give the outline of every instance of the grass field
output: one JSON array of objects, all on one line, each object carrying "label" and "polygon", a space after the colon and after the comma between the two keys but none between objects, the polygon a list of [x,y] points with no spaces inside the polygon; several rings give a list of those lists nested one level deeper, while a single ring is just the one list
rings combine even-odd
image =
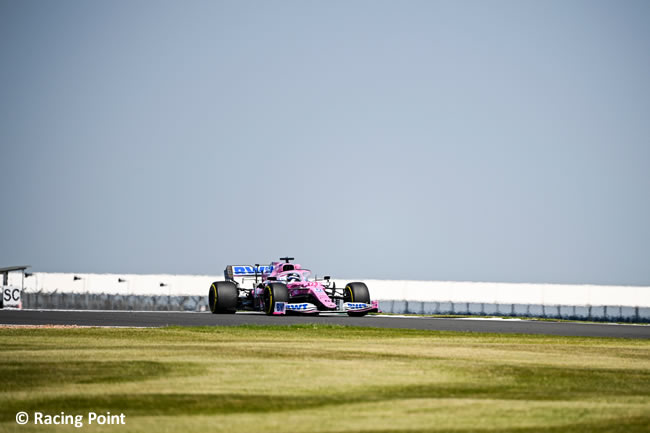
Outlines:
[{"label": "grass field", "polygon": [[[650,432],[650,342],[641,340],[482,334],[320,326],[117,329],[82,328],[76,329],[0,329],[0,432],[58,431],[165,432],[422,432],[452,431],[463,432]],[[125,413],[126,425],[87,425],[79,429],[69,425],[16,425],[15,417],[17,412],[53,414]]]}]

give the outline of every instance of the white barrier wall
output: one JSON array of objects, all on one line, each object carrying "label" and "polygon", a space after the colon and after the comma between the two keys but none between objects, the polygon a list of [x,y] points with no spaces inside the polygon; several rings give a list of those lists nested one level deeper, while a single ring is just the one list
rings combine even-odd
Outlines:
[{"label": "white barrier wall", "polygon": [[[399,301],[429,303],[435,302],[440,303],[514,304],[548,306],[612,306],[642,308],[650,308],[650,287],[632,286],[616,286],[537,284],[469,282],[379,280],[334,280],[338,287],[344,287],[348,281],[364,281],[369,287],[372,299],[383,301]],[[24,280],[26,291],[35,291],[67,293],[104,293],[126,295],[166,295],[205,296],[212,281],[224,280],[222,275],[187,275],[95,274],[46,273],[35,273]]]},{"label": "white barrier wall", "polygon": [[33,275],[25,279],[25,290],[33,292],[41,291],[45,292],[74,293],[101,293],[125,295],[165,295],[206,296],[212,282],[224,279],[223,275],[181,275],[159,274],[154,275],[140,274],[107,274],[33,273]]},{"label": "white barrier wall", "polygon": [[370,289],[373,299],[382,300],[404,300],[420,302],[486,303],[495,304],[524,304],[547,305],[605,306],[610,305],[636,307],[650,307],[650,287],[632,286],[565,285],[553,284],[494,283],[476,282],[412,281],[364,280]]}]

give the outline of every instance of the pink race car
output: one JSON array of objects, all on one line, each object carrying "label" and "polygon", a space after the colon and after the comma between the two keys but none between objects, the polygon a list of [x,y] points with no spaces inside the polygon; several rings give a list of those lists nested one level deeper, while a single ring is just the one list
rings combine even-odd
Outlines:
[{"label": "pink race car", "polygon": [[[325,276],[323,280],[310,279],[311,271],[291,262],[294,258],[284,257],[277,262],[273,262],[268,266],[228,265],[224,272],[225,280],[212,283],[209,293],[209,303],[212,313],[219,314],[234,313],[238,310],[263,311],[268,315],[282,315],[291,313],[302,314],[317,314],[321,312],[338,313],[346,313],[351,316],[363,316],[371,312],[378,312],[378,301],[371,301],[367,286],[362,282],[353,282],[346,284],[345,288],[337,289],[335,283],[330,281],[330,276]],[[245,288],[246,281],[251,283],[251,288]]]}]

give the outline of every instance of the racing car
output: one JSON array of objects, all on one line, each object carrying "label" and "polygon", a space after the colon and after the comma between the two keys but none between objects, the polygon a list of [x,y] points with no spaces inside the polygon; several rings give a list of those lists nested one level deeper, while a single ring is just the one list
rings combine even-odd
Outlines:
[{"label": "racing car", "polygon": [[362,282],[350,282],[343,288],[337,288],[335,282],[331,282],[329,276],[325,276],[323,280],[311,279],[311,271],[292,261],[293,257],[283,257],[267,266],[253,265],[228,265],[224,272],[225,281],[214,282],[210,287],[208,301],[212,314],[232,314],[239,310],[250,311],[262,311],[269,315],[302,314],[316,315],[321,312],[346,313],[350,316],[363,316],[371,312],[378,312],[378,302],[370,300],[368,287]]}]

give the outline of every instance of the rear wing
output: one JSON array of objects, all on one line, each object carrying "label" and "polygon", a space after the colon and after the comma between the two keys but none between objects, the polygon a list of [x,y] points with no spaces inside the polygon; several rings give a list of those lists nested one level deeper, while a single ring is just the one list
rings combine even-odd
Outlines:
[{"label": "rear wing", "polygon": [[269,274],[273,271],[273,266],[267,265],[261,265],[257,266],[253,265],[228,265],[224,271],[224,276],[226,280],[239,282],[248,277],[261,277]]}]

